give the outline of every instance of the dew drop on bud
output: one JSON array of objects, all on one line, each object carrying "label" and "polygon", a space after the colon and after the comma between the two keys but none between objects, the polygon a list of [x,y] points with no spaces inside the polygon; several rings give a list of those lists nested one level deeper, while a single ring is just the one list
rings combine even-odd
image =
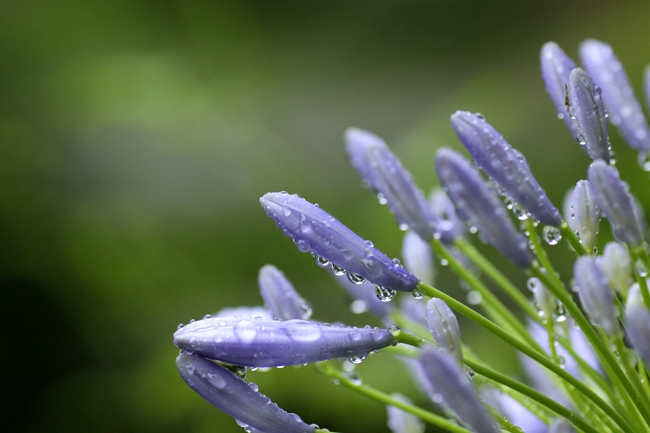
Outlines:
[{"label": "dew drop on bud", "polygon": [[355,284],[359,285],[364,283],[365,282],[365,278],[361,275],[350,272],[348,272],[347,275],[348,280],[352,283]]},{"label": "dew drop on bud", "polygon": [[411,293],[414,298],[417,299],[423,299],[423,294],[421,293],[416,289],[414,289]]},{"label": "dew drop on bud", "polygon": [[346,273],[345,269],[342,268],[332,263],[331,266],[331,271],[333,275],[337,276],[341,276],[345,274]]},{"label": "dew drop on bud", "polygon": [[382,302],[388,302],[392,300],[396,295],[396,291],[385,287],[380,285],[376,285],[375,287],[377,298]]},{"label": "dew drop on bud", "polygon": [[552,246],[558,244],[562,238],[560,230],[556,227],[547,225],[543,228],[542,235],[543,238],[546,243]]}]

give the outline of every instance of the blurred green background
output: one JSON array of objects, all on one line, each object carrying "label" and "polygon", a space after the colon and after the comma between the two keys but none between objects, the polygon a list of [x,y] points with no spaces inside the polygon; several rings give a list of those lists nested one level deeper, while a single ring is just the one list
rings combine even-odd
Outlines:
[{"label": "blurred green background", "polygon": [[[438,146],[460,147],[449,125],[449,115],[458,109],[480,112],[523,153],[552,200],[559,206],[568,187],[584,176],[589,161],[567,133],[545,93],[539,73],[539,48],[549,39],[557,42],[576,60],[579,41],[591,36],[612,43],[640,96],[643,67],[650,61],[650,3],[643,1],[353,1],[151,1],[3,0],[0,4],[0,299],[4,354],[0,366],[3,431],[242,432],[235,422],[200,399],[177,377],[171,336],[178,324],[228,306],[258,305],[257,270],[266,263],[276,264],[314,306],[316,320],[377,325],[374,317],[350,315],[345,295],[308,254],[300,254],[265,215],[257,200],[265,192],[287,190],[316,202],[389,255],[398,257],[402,238],[391,214],[364,189],[344,156],[343,131],[351,125],[367,129],[385,138],[424,190],[437,183],[431,162]],[[249,379],[286,409],[331,430],[387,432],[384,408],[333,385],[309,367],[249,373]],[[365,380],[384,390],[401,390],[423,404],[400,365],[389,356],[379,353],[358,368]],[[612,140],[623,176],[650,212],[647,176],[635,165],[635,156],[612,129]],[[463,338],[489,361],[517,374],[515,355],[462,321]],[[461,296],[456,278],[441,270],[436,286]],[[557,246],[553,258],[565,277],[571,265],[565,246]],[[525,278],[489,248],[483,249],[523,287]]]}]

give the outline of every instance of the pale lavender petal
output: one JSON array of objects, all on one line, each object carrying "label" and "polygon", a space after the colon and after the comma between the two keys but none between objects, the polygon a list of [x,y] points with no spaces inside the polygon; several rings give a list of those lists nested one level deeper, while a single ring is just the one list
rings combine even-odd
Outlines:
[{"label": "pale lavender petal", "polygon": [[564,216],[570,228],[578,235],[580,241],[587,251],[592,251],[596,245],[601,213],[600,209],[597,204],[592,190],[589,185],[589,181],[581,180],[576,185],[568,199],[567,205],[569,214]]},{"label": "pale lavender petal", "polygon": [[584,67],[602,90],[602,96],[609,114],[610,121],[617,127],[632,148],[646,152],[650,150],[650,131],[640,105],[634,93],[622,64],[614,53],[610,45],[593,39],[589,39],[582,42],[580,49],[580,55]]},{"label": "pale lavender petal", "polygon": [[578,134],[577,126],[572,120],[567,110],[566,99],[567,90],[571,71],[577,67],[574,61],[566,55],[564,51],[554,42],[549,42],[543,45],[540,56],[542,75],[547,90],[556,108],[558,118],[563,120],[570,132],[572,137],[576,138]]},{"label": "pale lavender petal", "polygon": [[291,237],[301,252],[310,252],[330,263],[356,276],[360,276],[386,289],[404,291],[413,291],[418,283],[417,278],[373,246],[372,242],[364,240],[332,216],[315,205],[297,196],[284,193],[267,193],[259,200],[267,213],[283,231],[285,235]]},{"label": "pale lavender petal", "polygon": [[429,203],[431,211],[437,218],[437,228],[439,233],[446,234],[440,238],[447,243],[457,237],[465,236],[466,232],[466,226],[456,213],[455,207],[445,192],[440,188],[434,188],[429,195]]},{"label": "pale lavender petal", "polygon": [[592,163],[588,172],[589,181],[598,205],[611,224],[613,233],[617,241],[628,244],[633,247],[642,245],[644,238],[638,221],[638,211],[635,207],[633,199],[630,193],[628,184],[622,181],[617,170],[603,161],[599,160]]},{"label": "pale lavender petal", "polygon": [[427,328],[433,337],[437,345],[454,356],[461,365],[463,358],[462,345],[459,326],[456,316],[446,303],[442,300],[437,298],[432,298],[427,302],[426,311]]},{"label": "pale lavender petal", "polygon": [[427,241],[432,238],[434,231],[432,224],[434,218],[429,209],[422,193],[414,184],[410,175],[403,167],[401,163],[389,149],[383,140],[369,132],[354,128],[349,128],[346,132],[346,148],[352,164],[364,181],[370,184],[377,193],[381,201],[388,205],[402,228],[409,228],[418,234],[422,239]]},{"label": "pale lavender petal", "polygon": [[625,322],[629,337],[636,352],[642,360],[646,367],[646,369],[650,369],[650,312],[645,305],[642,298],[638,284],[635,283],[630,290],[628,299],[626,304],[625,315]]},{"label": "pale lavender petal", "polygon": [[417,276],[422,281],[432,286],[435,273],[433,255],[429,243],[425,241],[413,231],[407,231],[404,237],[402,247],[402,256],[405,268]]},{"label": "pale lavender petal", "polygon": [[196,392],[213,405],[234,418],[264,433],[314,433],[315,429],[301,420],[299,416],[287,412],[280,408],[266,396],[256,391],[254,384],[249,384],[224,368],[208,360],[182,352],[175,361],[179,372],[184,381]]},{"label": "pale lavender petal", "polygon": [[[417,417],[398,408],[393,406],[387,406],[388,427],[389,427],[392,433],[423,433],[425,430],[425,426]],[[412,404],[412,403],[409,399],[402,395],[397,393],[394,393],[390,396],[401,403]]]},{"label": "pale lavender petal", "polygon": [[626,248],[617,242],[609,242],[605,247],[602,255],[595,258],[596,263],[607,278],[610,286],[615,290],[622,295],[625,300],[630,286],[632,282],[632,276],[631,259]]},{"label": "pale lavender petal", "polygon": [[509,395],[492,388],[480,393],[484,401],[495,409],[502,416],[506,418],[514,425],[521,428],[526,433],[547,433],[547,426],[527,408]]},{"label": "pale lavender petal", "polygon": [[481,168],[502,187],[509,196],[522,206],[527,209],[530,214],[544,224],[559,227],[562,222],[561,214],[552,204],[541,187],[532,174],[523,155],[510,146],[501,134],[497,131],[481,116],[469,112],[457,111],[451,118],[452,125],[457,135],[476,163]]},{"label": "pale lavender petal", "polygon": [[569,84],[569,111],[578,128],[578,133],[576,137],[580,145],[593,160],[601,159],[609,163],[610,159],[610,147],[607,123],[607,116],[601,95],[601,90],[584,70],[577,68],[571,72]]},{"label": "pale lavender petal", "polygon": [[281,271],[272,265],[265,265],[260,270],[258,276],[258,281],[261,295],[265,302],[265,305],[271,310],[273,317],[281,320],[300,319],[310,319],[313,308],[296,292],[293,286]]},{"label": "pale lavender petal", "polygon": [[498,431],[495,423],[478,397],[457,360],[449,353],[434,346],[428,346],[421,349],[420,360],[434,393],[432,399],[445,407],[456,415],[461,423],[469,427],[478,433],[494,433]]},{"label": "pale lavender petal", "polygon": [[442,148],[437,152],[435,164],[438,176],[443,187],[455,206],[459,217],[477,228],[483,239],[494,246],[503,254],[518,265],[524,268],[529,268],[533,262],[533,257],[528,247],[526,237],[517,232],[510,219],[503,204],[497,199],[475,168],[463,157],[459,153],[447,148]]},{"label": "pale lavender petal", "polygon": [[246,319],[231,317],[216,317],[191,323],[177,330],[174,336],[174,344],[185,351],[208,358],[237,365],[256,367],[272,367],[301,364],[336,358],[347,358],[358,359],[365,358],[370,352],[397,343],[395,338],[387,329],[334,326],[303,320],[280,321],[264,319]]},{"label": "pale lavender petal", "polygon": [[594,324],[601,327],[605,332],[611,336],[616,336],[620,335],[620,328],[618,324],[618,320],[615,314],[613,300],[613,293],[604,274],[600,270],[593,259],[588,256],[581,256],[576,262],[574,266],[574,277],[580,299],[583,307]]}]

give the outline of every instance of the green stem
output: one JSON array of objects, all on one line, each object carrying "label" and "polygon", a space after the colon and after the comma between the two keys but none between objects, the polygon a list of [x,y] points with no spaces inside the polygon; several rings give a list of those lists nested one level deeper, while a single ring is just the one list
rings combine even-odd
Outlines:
[{"label": "green stem", "polygon": [[336,380],[342,385],[362,395],[384,404],[396,407],[406,412],[413,414],[424,421],[453,433],[470,433],[468,430],[450,421],[445,418],[411,404],[404,403],[395,399],[390,395],[364,384],[349,378],[342,372],[333,367],[329,362],[316,363],[316,367],[319,372]]},{"label": "green stem", "polygon": [[436,297],[442,299],[455,311],[469,319],[490,332],[537,362],[573,386],[582,393],[618,424],[621,429],[629,432],[633,431],[625,419],[609,405],[605,401],[582,382],[557,365],[545,354],[533,349],[529,346],[483,316],[441,291],[422,282],[418,284],[418,290],[430,297]]},{"label": "green stem", "polygon": [[586,420],[568,409],[563,405],[541,393],[519,382],[493,370],[486,366],[478,362],[469,360],[465,360],[465,364],[469,367],[476,373],[486,377],[494,381],[502,384],[540,403],[556,414],[566,419],[574,425],[586,432],[595,433],[600,433],[600,431],[591,426]]},{"label": "green stem", "polygon": [[454,272],[463,279],[475,290],[480,293],[491,318],[501,326],[509,330],[527,343],[531,347],[543,353],[543,351],[539,344],[534,340],[525,327],[503,303],[475,276],[452,255],[439,240],[434,238],[432,242],[432,246],[435,254],[442,259],[446,260]]},{"label": "green stem", "polygon": [[648,410],[645,406],[643,399],[638,395],[630,382],[623,372],[618,362],[581,311],[570,296],[561,282],[557,277],[553,278],[545,272],[536,264],[528,270],[531,274],[537,276],[547,287],[563,304],[566,310],[583,332],[586,337],[593,347],[607,372],[611,373],[610,378],[619,389],[619,393],[623,398],[633,396],[634,401],[647,423],[650,418],[648,415]]},{"label": "green stem", "polygon": [[650,400],[639,376],[631,364],[628,354],[628,350],[624,343],[622,336],[615,336],[613,338],[620,362],[622,364],[627,375],[638,393],[644,401],[647,407],[650,407]]},{"label": "green stem", "polygon": [[577,255],[591,255],[585,248],[580,241],[574,232],[573,232],[565,221],[563,221],[559,228],[564,239],[566,239],[573,248]]},{"label": "green stem", "polygon": [[650,271],[650,261],[643,245],[635,248],[629,248],[630,253],[637,282],[639,284],[640,290],[645,305],[650,311],[650,293],[646,281],[647,275],[641,275],[639,273],[636,266],[637,262],[641,261],[646,270],[646,274]]},{"label": "green stem", "polygon": [[539,322],[539,318],[535,309],[528,298],[506,277],[469,242],[465,239],[460,237],[454,240],[454,245],[474,263],[478,266],[481,271],[486,275],[499,287],[530,317]]}]

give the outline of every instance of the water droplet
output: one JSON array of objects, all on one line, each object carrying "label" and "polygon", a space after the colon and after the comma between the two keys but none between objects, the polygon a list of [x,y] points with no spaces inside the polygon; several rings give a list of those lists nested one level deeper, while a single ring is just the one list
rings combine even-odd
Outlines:
[{"label": "water droplet", "polygon": [[346,260],[350,260],[353,256],[353,254],[347,249],[340,249],[341,254],[342,254],[345,259]]},{"label": "water droplet", "polygon": [[396,291],[385,287],[380,285],[376,285],[375,288],[377,298],[382,302],[388,302],[392,300],[396,295]]},{"label": "water droplet", "polygon": [[257,392],[259,391],[259,388],[257,384],[253,382],[249,382],[248,384],[250,388]]},{"label": "water droplet", "polygon": [[514,214],[518,220],[523,221],[527,220],[530,216],[530,213],[521,205],[517,203],[515,203],[512,210]]},{"label": "water droplet", "polygon": [[254,341],[257,335],[257,331],[251,321],[246,320],[242,320],[236,324],[234,328],[234,333],[240,342],[245,343],[250,343]]},{"label": "water droplet", "polygon": [[641,260],[640,259],[636,261],[635,266],[635,270],[638,275],[642,278],[646,278],[648,276],[648,272],[645,266]]},{"label": "water droplet", "polygon": [[411,293],[414,298],[417,299],[423,299],[423,294],[421,293],[416,289],[414,289]]},{"label": "water droplet", "polygon": [[473,290],[469,292],[467,296],[467,300],[470,305],[477,305],[481,303],[482,301],[482,295],[477,291]]},{"label": "water droplet", "polygon": [[331,265],[331,271],[333,275],[337,276],[341,276],[345,274],[346,273],[345,269],[341,268],[333,263]]},{"label": "water droplet", "polygon": [[181,323],[177,326],[177,330],[178,330],[184,327],[185,325],[182,323]]},{"label": "water droplet", "polygon": [[347,272],[347,277],[350,282],[354,284],[360,285],[364,283],[366,279],[362,276],[358,274],[350,272]]},{"label": "water droplet", "polygon": [[304,253],[310,251],[310,243],[306,241],[301,239],[297,241],[296,244],[299,250],[300,251]]},{"label": "water droplet", "polygon": [[562,113],[557,113],[558,120],[559,119],[561,120],[564,119],[565,115]]},{"label": "water droplet", "polygon": [[377,196],[378,199],[380,204],[382,205],[386,205],[387,204],[387,200],[383,194],[382,193],[378,193]]},{"label": "water droplet", "polygon": [[349,331],[349,337],[351,341],[358,341],[361,339],[361,335],[358,331],[354,330],[350,330],[352,331]]},{"label": "water droplet", "polygon": [[330,265],[330,261],[328,260],[327,259],[315,254],[313,254],[314,257],[317,265],[322,268],[328,268]]},{"label": "water droplet", "polygon": [[292,211],[289,207],[285,206],[284,205],[282,209],[285,217],[289,217],[291,215]]},{"label": "water droplet", "polygon": [[[358,386],[362,384],[362,380],[361,379],[356,373],[352,372],[346,372],[348,373],[344,373],[344,375],[348,381],[352,383],[354,385]],[[366,357],[356,357],[349,360],[356,364],[362,363],[365,358]]]},{"label": "water droplet", "polygon": [[485,116],[481,113],[474,113],[474,115],[478,118],[482,120],[485,120]]},{"label": "water droplet", "polygon": [[396,337],[400,334],[401,330],[400,329],[397,325],[391,325],[388,329],[391,334],[392,335]]},{"label": "water droplet", "polygon": [[545,242],[550,245],[557,245],[562,238],[561,232],[558,228],[553,226],[548,225],[543,228],[542,236]]},{"label": "water droplet", "polygon": [[585,136],[581,133],[579,133],[576,138],[578,142],[581,146],[585,146],[586,145],[586,141]]},{"label": "water droplet", "polygon": [[350,305],[350,309],[352,313],[356,314],[360,314],[364,313],[368,311],[368,307],[365,301],[358,299],[353,301]]},{"label": "water droplet", "polygon": [[617,161],[617,156],[615,152],[611,150],[610,149],[609,155],[610,153],[610,159],[609,164],[612,166],[616,165]]},{"label": "water droplet", "polygon": [[353,356],[347,359],[351,362],[351,363],[356,365],[360,364],[367,359],[367,357],[362,355],[363,356]]},{"label": "water droplet", "polygon": [[449,263],[448,260],[443,258],[444,259],[440,259],[440,265],[444,267],[444,266],[448,266]]},{"label": "water droplet", "polygon": [[401,265],[401,261],[397,258],[393,258],[392,260],[394,264],[399,265]]}]

